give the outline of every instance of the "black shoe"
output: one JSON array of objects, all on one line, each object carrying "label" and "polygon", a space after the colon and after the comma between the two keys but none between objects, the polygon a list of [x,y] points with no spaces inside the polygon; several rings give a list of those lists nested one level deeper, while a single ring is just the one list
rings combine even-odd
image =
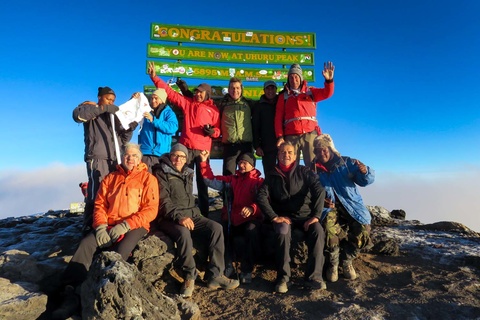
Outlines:
[{"label": "black shoe", "polygon": [[80,305],[80,298],[75,292],[75,288],[72,286],[66,286],[63,295],[63,299],[62,303],[59,308],[58,308],[52,312],[52,319],[56,319],[56,320],[69,318],[73,315],[79,313]]}]

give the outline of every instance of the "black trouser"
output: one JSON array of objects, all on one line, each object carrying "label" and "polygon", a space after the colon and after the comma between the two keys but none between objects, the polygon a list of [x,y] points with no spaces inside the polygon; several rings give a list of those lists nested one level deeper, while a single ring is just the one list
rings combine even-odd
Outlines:
[{"label": "black trouser", "polygon": [[160,162],[160,160],[159,162],[160,157],[153,155],[143,155],[142,158],[142,162],[146,164],[150,173],[152,173],[152,167]]},{"label": "black trouser", "polygon": [[323,250],[324,250],[325,235],[324,231],[320,223],[314,223],[310,225],[307,232],[304,232],[303,225],[306,220],[301,221],[292,221],[292,224],[280,223],[273,223],[273,227],[276,235],[278,248],[276,256],[277,270],[277,281],[283,280],[288,282],[291,276],[290,261],[290,250],[292,234],[292,227],[303,231],[306,237],[306,243],[308,248],[307,269],[305,273],[305,279],[310,280],[323,280],[322,273],[324,262]]},{"label": "black trouser", "polygon": [[[62,277],[62,283],[65,285],[69,285],[78,286],[85,280],[95,254],[96,253],[102,251],[98,248],[94,232],[91,232],[81,240],[80,244],[68,265]],[[147,230],[143,228],[139,228],[130,231],[125,234],[123,239],[112,246],[103,250],[110,251],[114,251],[120,254],[124,260],[128,259],[130,254],[141,239],[147,234]]]},{"label": "black trouser", "polygon": [[264,150],[264,154],[262,157],[262,162],[264,175],[265,175],[276,166],[277,159],[278,155],[278,150],[276,149],[274,150],[269,151],[265,152]]},{"label": "black trouser", "polygon": [[[189,154],[188,155],[189,162],[188,166],[193,170],[195,166],[195,173],[197,189],[198,199],[198,206],[203,216],[208,217],[209,213],[209,204],[208,187],[205,182],[201,173],[201,166],[200,168],[201,159],[200,154],[203,150],[192,149],[188,149]],[[207,161],[209,162],[209,158]]]},{"label": "black trouser", "polygon": [[223,158],[224,159],[223,164],[223,175],[227,176],[235,173],[237,165],[237,157],[241,154],[247,152],[253,152],[252,142],[243,142],[241,143],[224,143]]},{"label": "black trouser", "polygon": [[92,226],[93,222],[94,201],[99,188],[99,186],[104,177],[110,173],[116,170],[116,166],[117,162],[110,160],[105,160],[91,159],[86,162],[86,166],[88,178],[88,182],[87,197],[85,197],[85,207],[84,212],[83,231],[89,231]]},{"label": "black trouser", "polygon": [[236,226],[231,225],[228,231],[228,221],[222,221],[223,230],[225,239],[225,264],[229,264],[233,262],[232,256],[237,248],[234,245],[234,237],[242,236],[246,245],[241,255],[242,258],[241,263],[241,270],[245,273],[250,273],[253,271],[256,258],[260,250],[260,245],[261,245],[259,236],[260,228],[260,222],[258,221],[252,220]]},{"label": "black trouser", "polygon": [[206,274],[206,279],[213,279],[223,274],[225,268],[224,257],[224,240],[222,227],[219,223],[204,217],[200,216],[192,218],[194,225],[194,229],[190,230],[170,220],[162,220],[158,225],[158,229],[166,234],[176,243],[177,249],[177,259],[176,264],[183,269],[185,279],[193,281],[196,277],[196,266],[192,251],[194,244],[208,245],[208,254],[209,262]]}]

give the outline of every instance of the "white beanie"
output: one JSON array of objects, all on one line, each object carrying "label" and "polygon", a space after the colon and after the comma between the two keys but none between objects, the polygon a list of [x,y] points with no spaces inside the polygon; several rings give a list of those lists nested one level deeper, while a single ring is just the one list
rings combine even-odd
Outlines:
[{"label": "white beanie", "polygon": [[300,78],[301,82],[303,82],[303,72],[301,66],[298,64],[292,64],[288,72],[288,75],[293,74],[297,74]]},{"label": "white beanie", "polygon": [[162,100],[162,103],[166,103],[167,98],[167,94],[164,88],[159,88],[152,93],[154,95],[155,95]]},{"label": "white beanie", "polygon": [[314,141],[314,148],[330,148],[330,150],[339,156],[340,156],[340,154],[336,149],[334,145],[334,143],[330,135],[328,134],[322,134],[318,136],[317,136]]}]

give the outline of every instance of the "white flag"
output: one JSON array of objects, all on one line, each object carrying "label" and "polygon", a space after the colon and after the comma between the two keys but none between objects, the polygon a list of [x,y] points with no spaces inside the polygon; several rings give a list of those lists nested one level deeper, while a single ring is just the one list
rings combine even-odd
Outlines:
[{"label": "white flag", "polygon": [[138,123],[143,119],[143,112],[149,112],[152,110],[149,104],[147,97],[141,92],[139,98],[133,98],[123,104],[119,106],[119,110],[115,114],[118,118],[125,129],[129,129],[129,124],[135,121]]}]

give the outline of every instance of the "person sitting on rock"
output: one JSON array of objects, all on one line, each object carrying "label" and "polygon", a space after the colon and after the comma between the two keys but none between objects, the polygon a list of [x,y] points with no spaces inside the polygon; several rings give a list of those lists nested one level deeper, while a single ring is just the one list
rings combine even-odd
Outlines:
[{"label": "person sitting on rock", "polygon": [[308,249],[307,268],[305,275],[305,284],[308,288],[325,290],[326,286],[322,274],[324,263],[323,249],[324,251],[325,234],[320,222],[324,201],[325,191],[321,185],[317,176],[308,168],[297,163],[297,151],[291,142],[284,142],[279,146],[278,163],[266,176],[264,183],[259,190],[257,202],[264,215],[272,223],[276,237],[277,251],[276,257],[277,275],[275,291],[279,293],[286,293],[291,275],[290,262],[290,246],[293,228],[297,229],[304,233]]},{"label": "person sitting on rock", "polygon": [[101,182],[94,205],[93,224],[94,231],[82,239],[79,246],[68,265],[62,277],[62,283],[65,287],[63,304],[51,314],[54,319],[65,319],[76,313],[80,305],[80,286],[86,278],[95,253],[104,250],[112,250],[118,252],[126,261],[138,242],[150,231],[150,223],[156,218],[159,204],[159,193],[157,181],[153,175],[149,173],[146,165],[141,162],[142,156],[139,145],[132,143],[126,143],[121,164],[117,166],[117,170],[106,176]]},{"label": "person sitting on rock", "polygon": [[258,254],[260,241],[259,240],[259,231],[263,216],[256,202],[256,197],[258,190],[264,179],[260,177],[262,173],[255,168],[255,157],[249,152],[241,154],[237,159],[238,169],[234,175],[223,176],[221,175],[215,176],[207,160],[209,156],[209,152],[205,151],[200,154],[202,161],[200,164],[202,174],[208,186],[225,194],[224,205],[221,218],[226,243],[225,258],[226,266],[225,274],[228,278],[235,271],[232,264],[232,254],[234,254],[236,249],[232,244],[234,236],[242,236],[245,240],[245,247],[242,251],[241,272],[240,279],[243,284],[247,284],[251,283],[255,259]]},{"label": "person sitting on rock", "polygon": [[208,280],[207,287],[211,289],[234,289],[239,286],[239,281],[229,279],[223,275],[225,267],[224,256],[224,237],[222,227],[219,223],[202,216],[200,210],[195,204],[193,193],[193,179],[194,171],[188,165],[188,149],[182,144],[178,143],[173,145],[169,154],[164,154],[160,159],[160,163],[153,167],[153,173],[157,177],[160,190],[160,201],[158,225],[158,229],[166,234],[176,243],[177,251],[177,266],[182,269],[184,280],[180,293],[183,297],[192,297],[196,275],[196,266],[192,251],[194,244],[206,244],[209,249],[209,264],[205,275]]},{"label": "person sitting on rock", "polygon": [[329,258],[329,265],[326,276],[328,281],[334,282],[338,280],[338,268],[341,261],[345,279],[357,279],[357,274],[351,262],[358,256],[361,249],[371,244],[370,233],[371,216],[362,199],[357,186],[366,186],[374,182],[374,171],[358,160],[343,156],[336,150],[332,138],[327,134],[321,134],[314,141],[314,151],[316,156],[312,165],[312,169],[319,174],[320,181],[327,191],[321,220],[326,232],[326,251]]}]

